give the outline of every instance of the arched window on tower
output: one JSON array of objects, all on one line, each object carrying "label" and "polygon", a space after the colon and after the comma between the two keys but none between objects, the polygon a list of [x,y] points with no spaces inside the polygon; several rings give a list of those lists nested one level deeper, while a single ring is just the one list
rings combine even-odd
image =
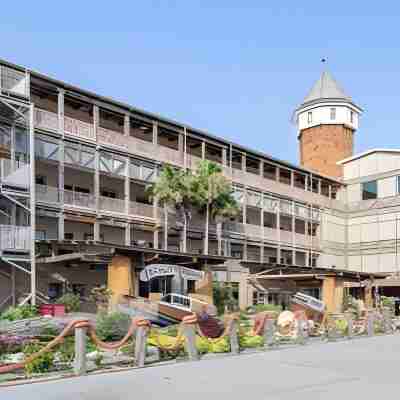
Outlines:
[{"label": "arched window on tower", "polygon": [[336,108],[332,107],[334,108],[330,108],[330,120],[335,120],[336,118]]},{"label": "arched window on tower", "polygon": [[354,123],[354,112],[352,111],[350,111],[350,122],[353,123]]},{"label": "arched window on tower", "polygon": [[309,124],[312,123],[312,113],[310,110],[307,115],[307,119]]}]

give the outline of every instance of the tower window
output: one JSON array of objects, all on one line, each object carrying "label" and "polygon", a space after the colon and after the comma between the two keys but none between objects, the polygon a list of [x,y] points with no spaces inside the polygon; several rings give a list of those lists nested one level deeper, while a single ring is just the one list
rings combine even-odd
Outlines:
[{"label": "tower window", "polygon": [[307,117],[309,125],[311,122],[312,124],[312,112],[310,112],[312,111],[308,112]]},{"label": "tower window", "polygon": [[330,108],[330,118],[331,120],[335,120],[336,118],[336,108]]},{"label": "tower window", "polygon": [[354,112],[352,111],[350,111],[350,122],[353,123],[354,123]]}]

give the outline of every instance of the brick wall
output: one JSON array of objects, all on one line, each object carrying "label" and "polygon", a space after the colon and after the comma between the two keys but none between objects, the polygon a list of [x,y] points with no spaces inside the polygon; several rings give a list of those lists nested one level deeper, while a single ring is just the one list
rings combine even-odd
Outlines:
[{"label": "brick wall", "polygon": [[343,167],[335,164],[336,162],[353,155],[353,130],[342,125],[319,125],[301,131],[299,139],[300,157],[300,162],[302,166],[332,177],[341,177],[343,173]]}]

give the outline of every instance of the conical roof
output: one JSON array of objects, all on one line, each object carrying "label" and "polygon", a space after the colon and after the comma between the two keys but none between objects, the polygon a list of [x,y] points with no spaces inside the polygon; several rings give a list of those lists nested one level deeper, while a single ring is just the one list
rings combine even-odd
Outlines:
[{"label": "conical roof", "polygon": [[304,99],[302,105],[316,101],[332,99],[345,101],[352,102],[351,98],[345,94],[344,90],[340,86],[328,71],[324,71],[321,76],[314,85],[311,90],[308,94]]}]

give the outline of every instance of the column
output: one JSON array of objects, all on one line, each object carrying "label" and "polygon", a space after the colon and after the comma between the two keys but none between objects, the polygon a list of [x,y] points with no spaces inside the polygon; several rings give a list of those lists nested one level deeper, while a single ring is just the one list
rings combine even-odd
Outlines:
[{"label": "column", "polygon": [[280,173],[280,169],[277,165],[276,170],[276,174],[275,178],[278,183],[279,181]]},{"label": "column", "polygon": [[264,161],[262,160],[260,160],[259,165],[259,174],[262,178],[263,177],[264,165]]},{"label": "column", "polygon": [[[296,265],[296,253],[295,249],[296,245],[296,241],[295,222],[295,203],[296,202],[292,201],[292,264],[295,265]],[[293,172],[292,175],[293,177]]]},{"label": "column", "polygon": [[130,116],[127,114],[125,114],[124,117],[124,136],[130,137]]},{"label": "column", "polygon": [[[99,171],[100,161],[100,153],[98,149],[96,149],[95,154],[95,162],[94,183],[94,188],[95,206],[97,215],[98,215],[100,207],[100,175]],[[99,242],[100,238],[100,224],[98,220],[97,219],[94,225],[94,240]]]},{"label": "column", "polygon": [[202,160],[205,160],[206,152],[206,143],[207,142],[203,141],[201,143],[201,149],[202,157],[201,155]]},{"label": "column", "polygon": [[260,218],[261,232],[262,238],[261,238],[260,257],[260,261],[263,262],[264,262],[264,236],[265,238],[264,231],[264,193],[261,193],[261,208],[260,213],[261,211]]},{"label": "column", "polygon": [[98,127],[100,123],[100,115],[99,108],[97,105],[93,105],[93,120],[94,134],[97,142],[98,140],[98,134],[97,136],[98,131]]},{"label": "column", "polygon": [[278,200],[278,205],[276,213],[276,218],[277,224],[276,222],[277,228],[277,243],[278,241],[277,250],[277,263],[280,264],[281,262],[281,240],[280,221],[280,200]]},{"label": "column", "polygon": [[125,208],[125,212],[128,216],[130,213],[130,158],[126,156],[125,160],[126,166],[124,180],[124,190]]},{"label": "column", "polygon": [[159,144],[158,143],[158,126],[157,122],[153,122],[152,140],[152,143],[155,145]]},{"label": "column", "polygon": [[222,162],[223,166],[227,166],[227,149],[224,147],[222,150]]},{"label": "column", "polygon": [[13,172],[15,169],[15,152],[16,148],[15,129],[16,129],[15,124],[12,124],[10,131],[10,142],[11,168]]},{"label": "column", "polygon": [[246,172],[246,154],[244,153],[242,153],[241,161],[242,163],[242,171],[245,172]]},{"label": "column", "polygon": [[127,221],[125,228],[125,245],[127,246],[131,246],[131,224],[128,222]]},{"label": "column", "polygon": [[107,286],[112,292],[111,304],[116,305],[120,299],[121,296],[126,295],[134,295],[135,282],[136,280],[135,267],[132,261],[132,259],[126,256],[117,255],[113,257],[111,262],[108,266],[107,271]]},{"label": "column", "polygon": [[61,211],[58,216],[58,240],[63,240],[65,236],[65,217],[63,211]]}]

